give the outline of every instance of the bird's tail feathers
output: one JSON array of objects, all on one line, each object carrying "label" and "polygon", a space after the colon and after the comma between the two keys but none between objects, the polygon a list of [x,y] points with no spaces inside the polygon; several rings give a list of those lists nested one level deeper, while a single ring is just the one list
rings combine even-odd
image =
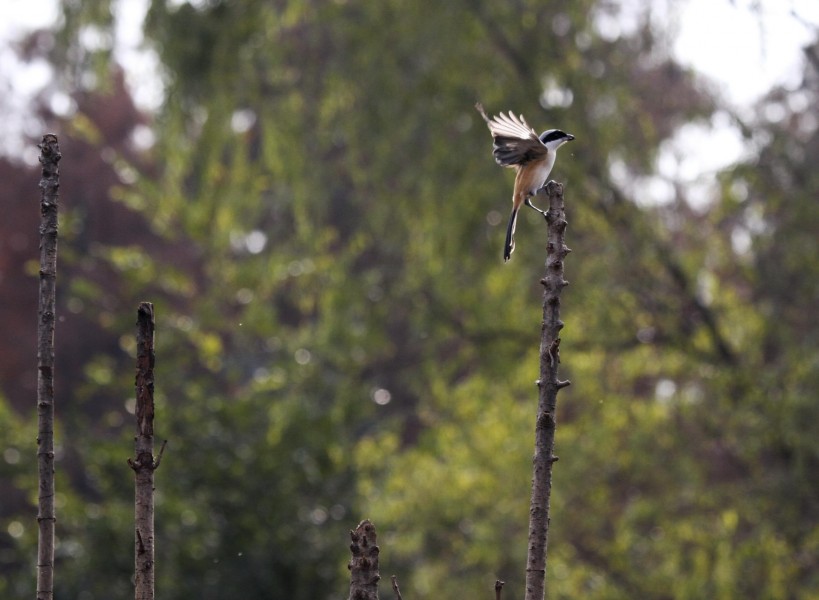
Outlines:
[{"label": "bird's tail feathers", "polygon": [[513,207],[508,223],[504,251],[504,262],[508,262],[515,247],[514,237],[519,207]]}]

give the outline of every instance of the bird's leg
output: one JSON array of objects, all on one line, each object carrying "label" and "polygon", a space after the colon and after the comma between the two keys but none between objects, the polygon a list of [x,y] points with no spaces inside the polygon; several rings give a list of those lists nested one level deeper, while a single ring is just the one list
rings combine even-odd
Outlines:
[{"label": "bird's leg", "polygon": [[533,205],[529,196],[527,196],[524,202],[529,207],[533,209],[538,212],[545,217],[546,217],[546,212]]}]

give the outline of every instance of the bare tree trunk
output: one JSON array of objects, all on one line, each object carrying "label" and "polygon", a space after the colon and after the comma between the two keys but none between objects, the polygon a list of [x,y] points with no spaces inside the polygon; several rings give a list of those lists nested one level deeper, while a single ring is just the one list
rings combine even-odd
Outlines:
[{"label": "bare tree trunk", "polygon": [[549,206],[546,217],[548,228],[546,275],[541,281],[544,288],[542,333],[540,351],[539,401],[535,432],[535,452],[533,460],[533,475],[528,544],[525,600],[544,600],[546,585],[546,567],[549,525],[552,466],[558,459],[553,454],[556,423],[555,415],[557,394],[560,389],[569,385],[570,381],[560,381],[557,376],[559,361],[559,333],[563,326],[560,316],[560,296],[562,289],[569,283],[563,279],[563,261],[570,250],[564,243],[564,234],[567,224],[565,217],[562,185],[551,181],[547,187]]},{"label": "bare tree trunk", "polygon": [[379,549],[376,543],[376,533],[374,525],[368,520],[363,520],[355,530],[350,532],[351,540],[350,548],[352,556],[348,565],[351,575],[350,589],[348,600],[378,600],[378,583],[380,579],[379,568]]},{"label": "bare tree trunk", "polygon": [[39,159],[42,166],[42,175],[39,185],[41,190],[40,259],[40,274],[38,322],[38,384],[37,391],[38,413],[38,464],[39,478],[38,525],[37,600],[53,600],[55,526],[54,443],[54,349],[56,278],[58,226],[59,174],[58,163],[61,157],[57,136],[47,133],[39,146],[41,153]]},{"label": "bare tree trunk", "polygon": [[155,591],[154,537],[154,471],[158,468],[165,446],[164,442],[156,461],[153,456],[154,414],[154,368],[155,362],[154,339],[154,330],[155,326],[153,306],[150,302],[141,302],[138,309],[137,330],[137,362],[135,386],[136,392],[136,419],[135,460],[127,460],[135,474],[135,600],[153,600]]}]

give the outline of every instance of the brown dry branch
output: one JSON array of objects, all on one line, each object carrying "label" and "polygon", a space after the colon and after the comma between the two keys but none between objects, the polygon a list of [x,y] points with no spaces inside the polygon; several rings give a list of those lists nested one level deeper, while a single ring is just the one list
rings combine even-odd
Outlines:
[{"label": "brown dry branch", "polygon": [[560,293],[569,284],[564,278],[563,261],[570,251],[564,242],[564,233],[567,226],[565,215],[562,184],[550,182],[546,187],[549,203],[546,219],[548,225],[546,275],[540,282],[544,286],[542,331],[540,350],[540,376],[538,380],[539,397],[535,431],[535,452],[533,460],[533,476],[529,526],[525,600],[541,600],[545,597],[547,548],[550,519],[550,501],[553,464],[559,459],[553,454],[556,424],[556,403],[558,390],[568,386],[571,382],[558,380],[560,333],[564,323],[560,320]]},{"label": "brown dry branch", "polygon": [[159,455],[155,460],[153,453],[154,421],[154,371],[155,361],[154,338],[155,323],[153,305],[148,302],[143,302],[138,306],[136,339],[137,343],[137,360],[135,384],[136,396],[136,417],[135,460],[128,459],[128,463],[135,472],[135,600],[153,600],[155,592],[154,505],[154,471],[159,467],[166,442],[161,447]]},{"label": "brown dry branch", "polygon": [[374,525],[368,520],[363,520],[356,529],[350,532],[351,540],[350,549],[352,557],[348,565],[351,575],[348,600],[378,600],[378,583],[380,579],[379,568],[379,549],[376,543],[376,533]]},{"label": "brown dry branch", "polygon": [[37,394],[38,416],[38,471],[39,475],[38,524],[37,600],[53,600],[54,570],[55,515],[54,452],[54,338],[58,226],[59,174],[58,164],[61,158],[57,136],[47,133],[39,146],[41,153],[39,159],[42,166],[42,176],[40,181],[41,195],[40,252],[38,326],[38,379]]}]

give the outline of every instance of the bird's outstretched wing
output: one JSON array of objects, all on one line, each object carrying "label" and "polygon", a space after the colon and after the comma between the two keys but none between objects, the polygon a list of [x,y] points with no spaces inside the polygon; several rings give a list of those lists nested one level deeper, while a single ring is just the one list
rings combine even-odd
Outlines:
[{"label": "bird's outstretched wing", "polygon": [[501,114],[491,119],[487,115],[481,104],[477,102],[475,106],[487,123],[494,140],[493,151],[494,158],[499,165],[510,167],[523,165],[533,160],[540,159],[548,153],[548,149],[540,140],[537,134],[525,120],[523,116],[516,117],[511,111],[507,115]]}]

